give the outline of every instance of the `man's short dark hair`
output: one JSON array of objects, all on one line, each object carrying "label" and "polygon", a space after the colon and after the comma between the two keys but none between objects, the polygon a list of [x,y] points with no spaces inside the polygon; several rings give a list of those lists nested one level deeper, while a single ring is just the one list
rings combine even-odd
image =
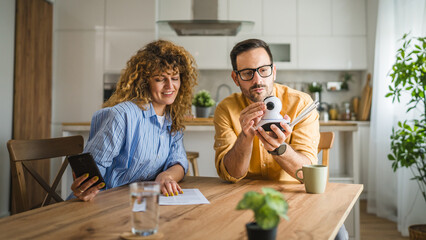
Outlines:
[{"label": "man's short dark hair", "polygon": [[259,39],[247,39],[236,44],[233,48],[230,54],[231,61],[233,70],[237,70],[237,66],[236,59],[238,55],[249,50],[255,49],[260,47],[265,49],[269,56],[271,63],[273,63],[273,58],[269,47],[268,44],[263,41]]}]

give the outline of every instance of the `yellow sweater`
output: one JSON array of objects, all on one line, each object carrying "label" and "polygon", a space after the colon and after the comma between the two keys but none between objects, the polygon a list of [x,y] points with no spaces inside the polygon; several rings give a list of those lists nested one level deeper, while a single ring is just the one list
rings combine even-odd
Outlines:
[{"label": "yellow sweater", "polygon": [[[279,165],[261,144],[256,135],[253,141],[253,148],[248,172],[242,177],[238,179],[231,176],[227,171],[223,161],[224,156],[233,146],[238,136],[241,132],[241,128],[239,120],[240,112],[251,103],[242,93],[234,93],[223,100],[217,107],[215,111],[214,121],[215,129],[215,142],[214,146],[215,152],[215,163],[218,174],[222,179],[232,182],[236,182],[246,177],[253,179],[263,179],[287,181],[297,181],[286,172]],[[286,143],[291,145],[293,149],[303,154],[310,159],[312,164],[316,164],[318,161],[317,157],[318,145],[320,136],[319,129],[319,116],[317,111],[313,111],[295,126],[290,136],[286,139]],[[274,84],[274,96],[278,97],[282,102],[282,106],[281,116],[287,114],[291,119],[295,119],[312,101],[311,97],[307,94],[290,88],[284,85]]]}]

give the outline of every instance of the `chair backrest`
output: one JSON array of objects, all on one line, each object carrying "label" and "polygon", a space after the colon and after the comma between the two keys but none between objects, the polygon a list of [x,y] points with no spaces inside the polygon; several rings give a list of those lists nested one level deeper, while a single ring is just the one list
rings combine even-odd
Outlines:
[{"label": "chair backrest", "polygon": [[334,139],[334,133],[332,132],[320,132],[320,141],[318,147],[318,152],[319,154],[322,150],[322,165],[330,166],[329,165],[329,151],[333,145]]},{"label": "chair backrest", "polygon": [[[9,140],[7,144],[10,160],[12,178],[18,185],[16,189],[14,189],[16,198],[16,208],[12,209],[12,213],[17,213],[30,210],[26,185],[24,173],[25,168],[29,173],[40,185],[47,193],[41,205],[42,206],[49,204],[52,197],[57,202],[64,201],[55,191],[68,164],[67,156],[82,153],[84,145],[84,140],[82,136],[72,136],[70,137],[66,137],[46,139],[24,140]],[[66,157],[51,186],[39,175],[29,163],[32,161],[42,160],[52,158],[58,158],[62,160],[60,157]]]}]

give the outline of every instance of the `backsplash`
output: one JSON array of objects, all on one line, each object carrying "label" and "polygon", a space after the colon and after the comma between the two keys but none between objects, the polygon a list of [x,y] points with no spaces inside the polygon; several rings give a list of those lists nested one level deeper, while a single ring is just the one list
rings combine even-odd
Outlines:
[{"label": "backsplash", "polygon": [[[330,104],[337,104],[340,108],[343,102],[351,102],[352,98],[361,96],[361,92],[364,82],[362,78],[366,75],[364,71],[353,71],[347,72],[352,75],[352,81],[348,82],[349,90],[345,91],[335,91],[331,92],[326,89],[326,82],[341,82],[344,71],[303,71],[277,70],[277,75],[276,82],[280,84],[286,85],[294,89],[305,92],[310,94],[307,86],[313,82],[321,83],[323,90],[321,94],[321,101]],[[231,70],[200,70],[199,80],[195,90],[195,92],[204,89],[210,92],[211,95],[215,101],[219,100],[220,101],[229,95],[229,89],[232,93],[236,92],[240,92],[240,88],[236,86],[231,77]],[[111,88],[119,78],[120,74],[104,74],[104,94],[108,94]],[[226,84],[229,88],[219,86]]]},{"label": "backsplash", "polygon": [[[326,90],[326,83],[340,81],[342,80],[343,71],[298,71],[278,70],[277,75],[276,82],[304,92],[309,93],[308,89],[308,85],[313,82],[317,82],[323,84],[323,89],[321,97],[322,102],[330,104],[335,103],[340,106],[342,102],[350,102],[353,97],[361,96],[362,85],[364,81],[362,78],[366,73],[362,71],[353,71],[349,72],[352,76],[352,81],[348,82],[349,87],[349,91],[340,91],[330,92]],[[200,70],[199,83],[196,87],[196,91],[203,89],[208,90],[213,98],[217,100],[217,89],[222,84],[226,84],[231,88],[232,92],[240,92],[240,88],[236,86],[231,77],[231,70]],[[221,88],[219,100],[222,100],[228,92],[225,88]]]}]

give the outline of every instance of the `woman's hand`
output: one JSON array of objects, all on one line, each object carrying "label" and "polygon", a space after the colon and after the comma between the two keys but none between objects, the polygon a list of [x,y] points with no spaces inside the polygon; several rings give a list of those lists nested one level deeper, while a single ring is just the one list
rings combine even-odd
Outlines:
[{"label": "woman's hand", "polygon": [[95,197],[102,187],[103,188],[106,184],[103,182],[95,186],[91,186],[97,182],[99,178],[96,176],[89,180],[83,184],[82,183],[88,178],[89,174],[84,174],[76,179],[75,174],[73,171],[73,175],[74,181],[71,186],[71,190],[72,190],[74,195],[81,200],[85,201],[89,201]]},{"label": "woman's hand", "polygon": [[183,194],[183,192],[180,186],[179,185],[167,171],[165,171],[161,173],[156,177],[155,181],[159,183],[162,194],[168,197],[169,196],[174,196],[180,194],[178,193]]}]

